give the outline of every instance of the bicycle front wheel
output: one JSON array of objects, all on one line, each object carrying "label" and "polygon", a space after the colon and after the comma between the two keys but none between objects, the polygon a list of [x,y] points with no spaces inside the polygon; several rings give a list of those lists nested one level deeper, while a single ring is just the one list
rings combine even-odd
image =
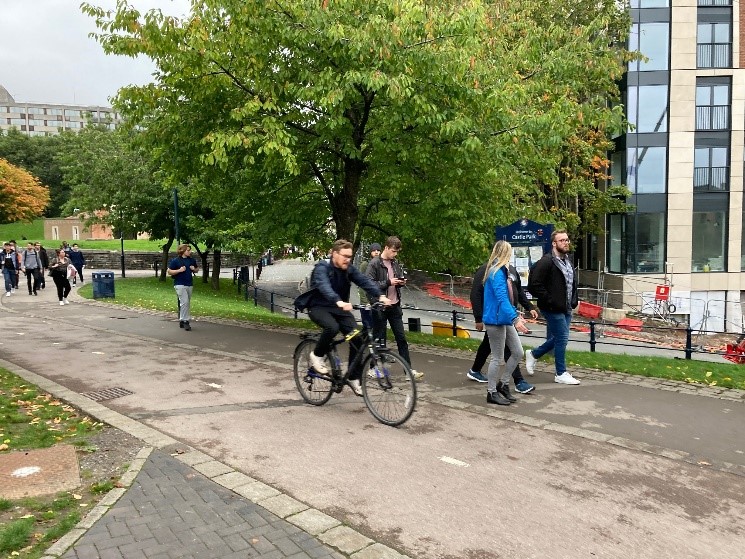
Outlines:
[{"label": "bicycle front wheel", "polygon": [[417,397],[416,385],[409,366],[405,360],[394,352],[385,351],[380,353],[376,356],[368,355],[363,364],[362,387],[365,404],[374,417],[382,423],[391,426],[399,426],[408,420],[414,411]]},{"label": "bicycle front wheel", "polygon": [[317,341],[310,339],[302,341],[296,348],[294,355],[294,377],[296,386],[304,401],[310,404],[318,406],[325,404],[332,396],[333,385],[329,376],[319,374],[311,367],[309,357],[310,353],[314,350]]}]

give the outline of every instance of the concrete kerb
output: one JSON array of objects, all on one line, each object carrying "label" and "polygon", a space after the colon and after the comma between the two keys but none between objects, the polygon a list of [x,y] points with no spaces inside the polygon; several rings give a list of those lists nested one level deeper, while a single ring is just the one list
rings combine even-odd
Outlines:
[{"label": "concrete kerb", "polygon": [[[351,528],[343,526],[342,522],[293,498],[266,484],[242,473],[202,452],[111,410],[52,381],[0,358],[0,366],[10,371],[55,397],[66,401],[86,414],[130,434],[148,444],[136,456],[119,482],[120,486],[113,489],[69,532],[48,548],[42,559],[58,559],[64,554],[126,493],[154,449],[165,450],[176,448],[170,454],[217,484],[240,495],[302,529],[345,554],[358,552],[351,556],[357,559],[407,559],[405,555],[372,540]],[[358,554],[371,548],[365,556]],[[342,526],[343,531],[332,531]]]}]

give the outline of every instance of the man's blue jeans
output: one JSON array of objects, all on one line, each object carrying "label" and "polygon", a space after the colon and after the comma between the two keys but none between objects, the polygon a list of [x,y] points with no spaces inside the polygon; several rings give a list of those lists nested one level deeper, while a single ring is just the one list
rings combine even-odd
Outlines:
[{"label": "man's blue jeans", "polygon": [[543,344],[531,351],[533,356],[537,359],[553,350],[555,359],[555,367],[557,375],[563,374],[566,370],[566,360],[565,355],[569,337],[569,328],[572,316],[572,312],[564,313],[556,313],[541,311],[546,321],[547,329],[547,339]]},{"label": "man's blue jeans", "polygon": [[13,288],[16,271],[13,269],[7,268],[3,268],[3,274],[6,292],[10,293],[12,288]]}]

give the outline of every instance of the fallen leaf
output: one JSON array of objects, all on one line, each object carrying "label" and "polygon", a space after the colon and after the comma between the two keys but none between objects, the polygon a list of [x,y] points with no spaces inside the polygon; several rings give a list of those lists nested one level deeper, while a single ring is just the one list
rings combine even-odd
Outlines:
[{"label": "fallen leaf", "polygon": [[19,518],[22,518],[20,519],[34,518],[34,515],[32,514],[27,514]]},{"label": "fallen leaf", "polygon": [[707,466],[711,465],[711,463],[702,460],[697,463],[698,465]]},{"label": "fallen leaf", "polygon": [[72,495],[75,500],[79,500],[82,499],[82,496],[78,494],[74,494]]}]

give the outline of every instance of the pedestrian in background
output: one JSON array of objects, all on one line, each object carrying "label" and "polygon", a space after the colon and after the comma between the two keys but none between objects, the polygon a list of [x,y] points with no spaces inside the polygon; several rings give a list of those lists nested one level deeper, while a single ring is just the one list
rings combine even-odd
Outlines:
[{"label": "pedestrian in background", "polygon": [[[360,310],[360,314],[363,325],[369,330],[373,330],[373,315],[371,310],[367,308],[362,308],[367,302],[367,296],[365,292],[362,288],[358,289],[361,307]],[[381,245],[378,243],[371,243],[369,251],[371,260],[379,256],[381,252]],[[364,260],[360,265],[359,270],[362,274],[366,274],[366,271],[369,264],[370,260]]]},{"label": "pedestrian in background", "polygon": [[49,268],[49,258],[46,249],[42,246],[40,242],[35,242],[35,249],[39,255],[42,263],[42,272],[40,278],[40,288],[45,290],[45,275]]},{"label": "pedestrian in background", "polygon": [[50,267],[50,273],[57,289],[57,293],[60,305],[69,304],[68,297],[71,290],[71,286],[67,277],[67,270],[71,263],[64,250],[60,248],[55,250],[57,256],[51,260]]},{"label": "pedestrian in background", "polygon": [[179,305],[179,326],[187,331],[191,330],[190,322],[191,318],[190,305],[193,288],[193,277],[197,272],[198,268],[196,260],[191,255],[191,247],[187,244],[180,244],[177,250],[178,256],[170,261],[167,273],[174,279],[174,287],[177,294]]},{"label": "pedestrian in background", "polygon": [[391,302],[382,310],[373,311],[374,338],[385,344],[386,338],[387,324],[390,324],[397,345],[398,353],[412,368],[412,374],[415,380],[420,380],[425,374],[414,369],[411,362],[403,322],[403,314],[401,304],[401,287],[406,284],[403,268],[396,258],[402,247],[402,243],[398,237],[390,236],[386,241],[382,251],[379,256],[371,260],[366,269],[366,275],[373,280],[378,288]]},{"label": "pedestrian in background", "polygon": [[38,295],[38,290],[40,285],[43,272],[43,266],[40,256],[35,249],[33,243],[29,242],[21,257],[21,271],[26,275],[28,291],[29,295]]},{"label": "pedestrian in background", "polygon": [[[79,248],[77,243],[72,244],[72,250],[66,250],[67,255],[75,269],[77,273],[76,275],[80,278],[81,284],[84,283],[83,270],[85,266],[86,262],[85,257],[83,253]],[[76,278],[73,278],[73,284],[77,283],[76,282]]]},{"label": "pedestrian in background", "polygon": [[[484,303],[483,320],[488,335],[492,353],[488,372],[487,403],[502,405],[509,405],[517,400],[511,394],[509,386],[510,375],[522,358],[524,352],[517,332],[527,333],[529,331],[521,316],[516,310],[508,267],[512,254],[512,246],[506,241],[500,240],[495,244],[487,264],[484,279]],[[505,346],[509,346],[510,358],[505,362]]]},{"label": "pedestrian in background", "polygon": [[12,290],[14,293],[17,288],[18,290],[20,271],[21,267],[20,254],[18,250],[16,241],[12,239],[9,242],[10,245],[15,258],[16,268],[15,276],[13,278],[13,283]]},{"label": "pedestrian in background", "polygon": [[[484,277],[487,265],[483,264],[474,274],[470,297],[476,327],[477,331],[484,331],[484,325],[482,321],[484,292]],[[491,352],[488,333],[485,332],[481,343],[478,348],[473,364],[467,374],[467,378],[482,383],[489,381],[481,372]],[[522,286],[519,274],[513,265],[508,265],[508,272],[511,282],[513,301],[518,301],[523,308],[528,311],[533,319],[538,318],[538,313],[527,297]],[[520,393],[529,393],[535,390],[535,386],[527,382],[523,376],[518,363],[511,373],[515,386],[516,391]],[[509,346],[505,345],[504,360],[508,361],[511,355]]]},{"label": "pedestrian in background", "polygon": [[6,291],[5,296],[10,297],[14,289],[13,287],[17,270],[17,260],[15,255],[9,242],[3,242],[2,269]]},{"label": "pedestrian in background", "polygon": [[570,256],[570,239],[565,229],[553,231],[551,238],[552,250],[541,258],[530,271],[529,276],[528,290],[537,300],[537,305],[546,321],[547,339],[542,345],[526,352],[526,368],[529,375],[534,374],[536,360],[552,350],[554,351],[555,365],[555,374],[554,381],[561,384],[578,385],[580,381],[567,372],[565,355],[569,337],[569,330],[573,310],[578,304],[577,288],[578,280]]}]

